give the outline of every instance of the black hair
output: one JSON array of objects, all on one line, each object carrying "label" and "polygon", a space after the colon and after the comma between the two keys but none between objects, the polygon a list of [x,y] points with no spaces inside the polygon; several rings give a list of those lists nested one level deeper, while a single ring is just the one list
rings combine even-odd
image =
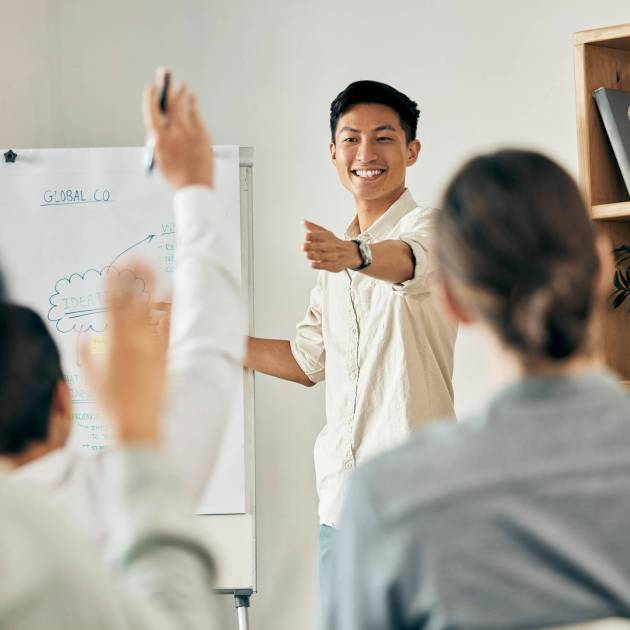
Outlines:
[{"label": "black hair", "polygon": [[399,117],[401,126],[405,133],[407,142],[411,142],[416,138],[418,118],[420,113],[416,103],[404,94],[389,85],[380,82],[368,80],[360,80],[352,83],[336,96],[330,107],[330,125],[332,142],[334,143],[338,120],[345,112],[355,105],[360,104],[383,104],[395,110]]},{"label": "black hair", "polygon": [[517,351],[526,367],[550,360],[563,360],[577,352],[587,349],[590,341],[589,324],[595,305],[599,261],[596,250],[594,230],[576,183],[566,171],[547,157],[531,151],[505,150],[476,157],[465,164],[448,184],[436,222],[436,252],[440,272],[457,296],[457,285],[469,300],[462,305],[475,311],[492,326],[504,343]]},{"label": "black hair", "polygon": [[63,376],[59,351],[48,329],[40,316],[27,307],[7,303],[0,305],[0,454],[22,454],[31,443],[45,441],[48,436],[50,415],[57,383]]}]

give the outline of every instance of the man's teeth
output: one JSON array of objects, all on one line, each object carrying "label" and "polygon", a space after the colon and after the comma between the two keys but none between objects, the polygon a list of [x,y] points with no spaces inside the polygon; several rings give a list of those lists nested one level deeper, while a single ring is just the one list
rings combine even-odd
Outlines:
[{"label": "man's teeth", "polygon": [[357,176],[364,178],[375,177],[381,174],[384,171],[381,169],[374,169],[372,170],[356,170],[354,171]]}]

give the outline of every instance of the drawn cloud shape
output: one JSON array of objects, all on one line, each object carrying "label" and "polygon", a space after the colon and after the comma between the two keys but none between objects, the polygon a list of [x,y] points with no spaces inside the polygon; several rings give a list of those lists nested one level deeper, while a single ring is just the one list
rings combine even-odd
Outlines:
[{"label": "drawn cloud shape", "polygon": [[48,320],[54,323],[56,330],[62,333],[91,331],[96,332],[103,332],[106,328],[107,295],[106,286],[109,274],[129,275],[128,285],[139,292],[145,292],[145,283],[143,279],[135,276],[131,270],[107,266],[100,270],[89,269],[82,274],[74,273],[67,277],[63,277],[55,283],[54,292],[49,299],[51,306],[47,316]]}]

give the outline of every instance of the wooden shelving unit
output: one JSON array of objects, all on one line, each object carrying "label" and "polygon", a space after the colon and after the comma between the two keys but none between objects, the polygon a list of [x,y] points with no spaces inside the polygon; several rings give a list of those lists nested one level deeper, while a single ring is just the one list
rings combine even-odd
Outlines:
[{"label": "wooden shelving unit", "polygon": [[[608,235],[614,246],[630,243],[630,198],[591,93],[597,88],[604,87],[630,91],[630,23],[580,32],[574,35],[574,57],[580,178],[580,183],[592,217],[597,223],[600,230]],[[630,380],[630,314],[625,304],[615,311],[608,303],[603,314],[600,328],[602,350],[607,361],[626,383]],[[610,288],[612,293],[612,277]]]}]

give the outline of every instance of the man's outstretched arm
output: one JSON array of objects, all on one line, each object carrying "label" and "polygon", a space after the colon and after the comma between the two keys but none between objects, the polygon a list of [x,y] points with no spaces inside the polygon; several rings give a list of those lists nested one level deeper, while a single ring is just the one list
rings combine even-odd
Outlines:
[{"label": "man's outstretched arm", "polygon": [[[354,241],[341,239],[330,231],[309,221],[305,221],[306,232],[305,241],[303,248],[306,256],[311,262],[311,268],[331,272],[337,272],[347,269],[357,270],[362,263],[362,259],[357,245]],[[397,239],[378,242],[371,245],[373,260],[369,267],[360,271],[365,275],[394,284],[400,284],[409,280],[414,277],[415,265],[415,258],[411,247],[404,241]]]}]

